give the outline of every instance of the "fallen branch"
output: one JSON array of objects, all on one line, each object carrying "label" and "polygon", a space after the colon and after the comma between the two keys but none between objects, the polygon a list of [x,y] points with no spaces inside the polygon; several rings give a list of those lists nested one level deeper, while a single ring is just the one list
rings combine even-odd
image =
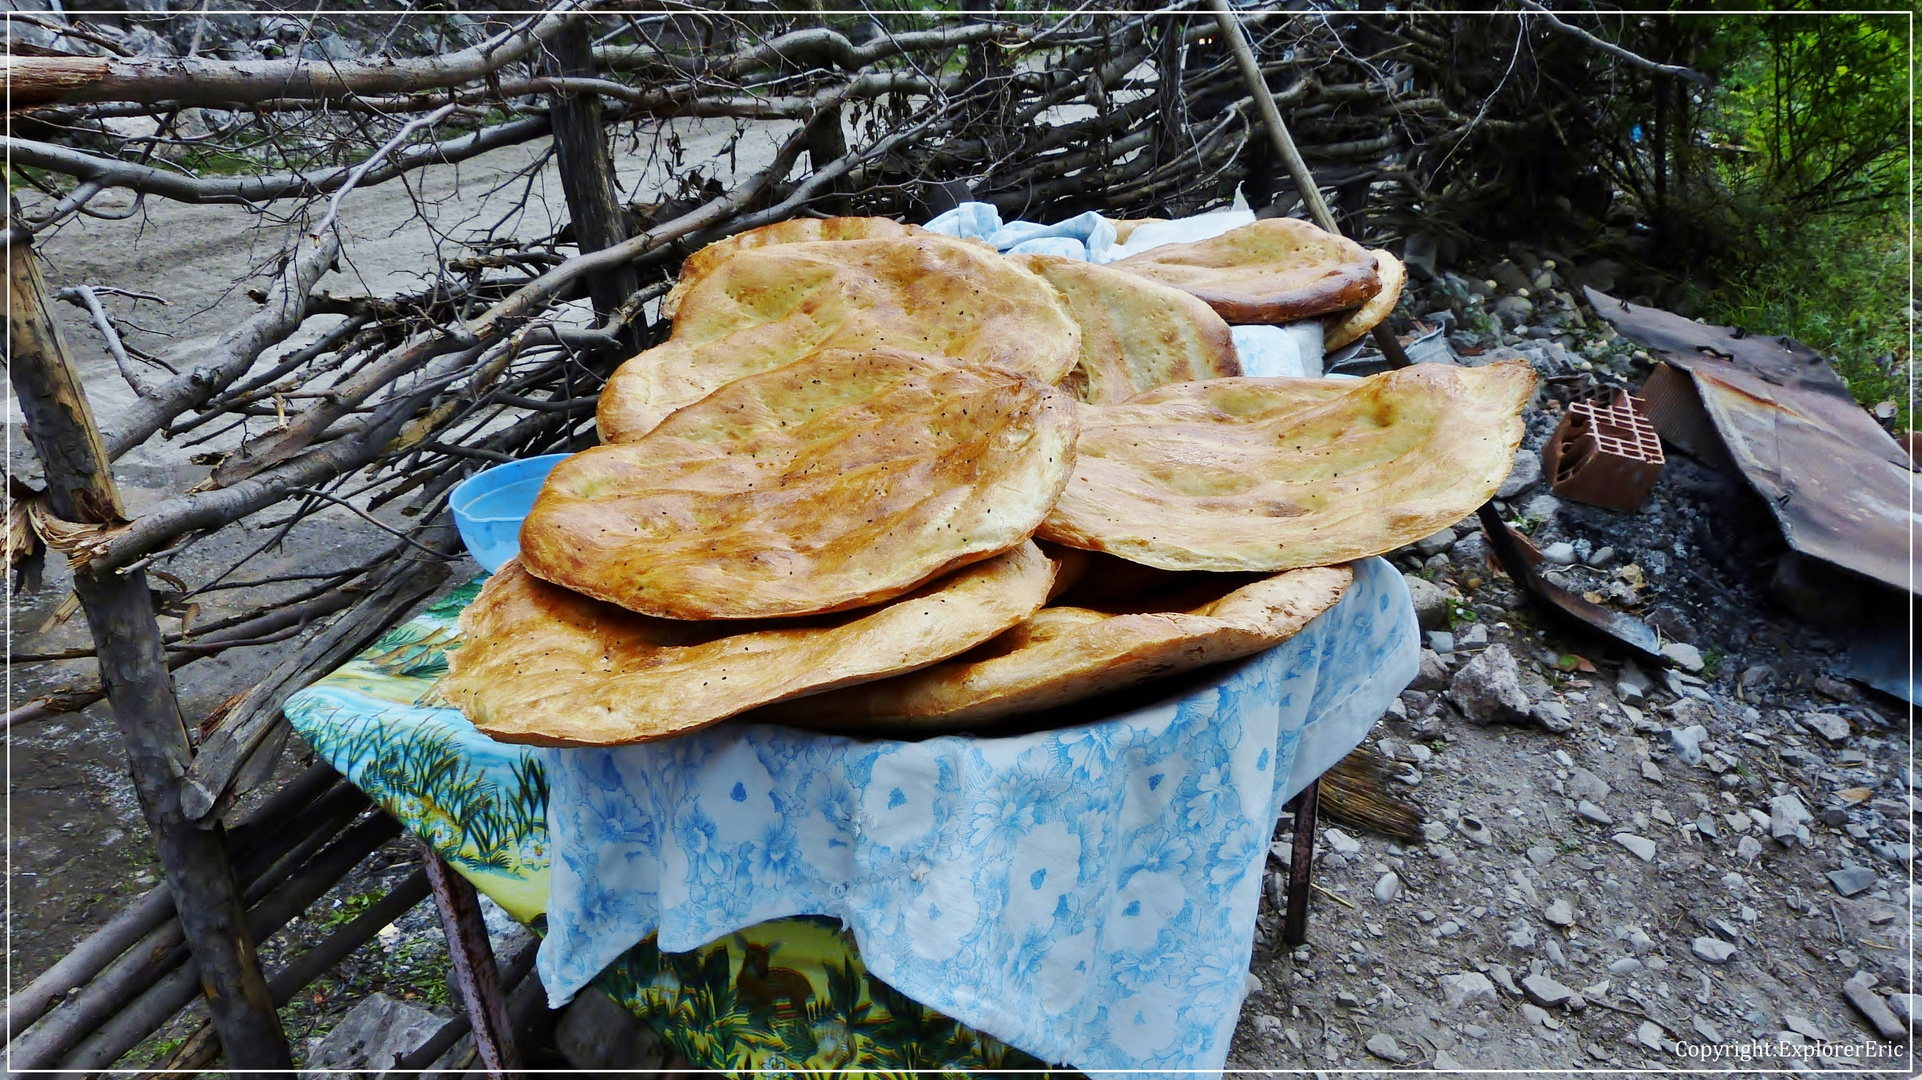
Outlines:
[{"label": "fallen branch", "polygon": [[333,265],[339,252],[339,238],[329,235],[310,245],[302,245],[280,270],[261,310],[223,335],[209,348],[207,359],[184,374],[156,388],[152,396],[140,399],[112,425],[114,432],[106,441],[109,456],[117,459],[187,410],[200,406],[248,371],[265,349],[289,337],[305,320],[311,288]]},{"label": "fallen branch", "polygon": [[[302,913],[378,847],[401,832],[397,821],[378,812],[352,827],[247,913],[247,927],[254,940],[264,941]],[[93,1070],[109,1068],[125,1054],[202,993],[197,967],[189,958],[77,1045],[59,1063],[59,1068]],[[23,1067],[17,1055],[11,1066],[17,1070]]]},{"label": "fallen branch", "polygon": [[548,12],[469,48],[439,56],[357,62],[313,61],[302,59],[229,61],[201,58],[108,58],[83,65],[58,58],[10,56],[0,60],[0,77],[9,80],[14,107],[59,102],[174,102],[182,105],[219,106],[265,98],[291,97],[322,100],[456,86],[485,77],[532,53],[542,41],[560,30],[576,6],[573,0],[562,0]]},{"label": "fallen branch", "polygon": [[135,367],[117,330],[103,307],[95,290],[86,284],[57,290],[54,297],[81,307],[88,312],[93,323],[104,339],[108,349],[122,375],[139,398],[152,398],[159,392],[158,387]]},{"label": "fallen branch", "polygon": [[[0,143],[15,165],[44,169],[107,186],[124,188],[191,204],[241,204],[251,206],[286,198],[306,198],[330,193],[346,183],[355,166],[230,178],[194,178],[177,172],[93,154],[63,146],[8,136]],[[546,136],[550,131],[548,119],[542,114],[509,121],[441,142],[421,144],[393,155],[386,165],[371,170],[357,183],[370,186],[400,177],[429,164],[460,162],[491,151]]]},{"label": "fallen branch", "polygon": [[434,558],[417,557],[400,560],[366,598],[272,670],[231,708],[223,724],[202,744],[184,780],[182,810],[190,820],[199,820],[218,809],[234,792],[232,784],[256,749],[285,721],[280,708],[294,690],[331,671],[368,645],[396,620],[440,584],[448,575],[437,551]]},{"label": "fallen branch", "polygon": [[1523,8],[1541,17],[1553,28],[1634,66],[1654,73],[1682,79],[1707,88],[1713,88],[1713,81],[1703,74],[1685,66],[1660,63],[1649,59],[1605,40],[1583,29],[1563,21],[1552,11],[1534,0],[1521,0]]},{"label": "fallen branch", "polygon": [[367,174],[370,170],[408,139],[414,132],[424,127],[430,127],[454,111],[456,105],[448,104],[424,116],[413,119],[404,124],[397,133],[360,164],[353,167],[333,194],[324,215],[309,231],[309,238],[317,241],[335,223],[342,200]]}]

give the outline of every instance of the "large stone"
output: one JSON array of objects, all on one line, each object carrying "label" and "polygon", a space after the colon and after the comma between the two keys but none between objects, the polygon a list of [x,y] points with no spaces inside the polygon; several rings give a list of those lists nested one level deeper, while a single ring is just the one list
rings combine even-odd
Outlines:
[{"label": "large stone", "polygon": [[1706,727],[1698,724],[1681,728],[1669,729],[1667,733],[1668,742],[1679,758],[1686,764],[1692,766],[1699,763],[1702,759],[1701,743],[1708,737]]},{"label": "large stone", "polygon": [[1424,557],[1431,557],[1444,552],[1455,543],[1457,536],[1453,529],[1445,527],[1435,533],[1416,541],[1414,547]]},{"label": "large stone", "polygon": [[1882,1038],[1891,1041],[1904,1040],[1909,1030],[1908,1025],[1897,1018],[1882,997],[1873,990],[1874,980],[1867,972],[1858,972],[1845,983],[1843,991],[1846,998],[1870,1023]]},{"label": "large stone", "polygon": [[1453,1009],[1479,1001],[1493,1002],[1496,998],[1494,983],[1485,975],[1470,971],[1465,971],[1452,975],[1442,976],[1440,980],[1445,1001]]},{"label": "large stone", "polygon": [[1501,292],[1514,294],[1533,289],[1533,280],[1527,272],[1512,261],[1502,259],[1489,270],[1489,278]]},{"label": "large stone", "polygon": [[348,1011],[307,1057],[308,1076],[320,1077],[341,1071],[363,1071],[379,1077],[392,1070],[398,1059],[424,1046],[449,1018],[375,991]]},{"label": "large stone", "polygon": [[1808,1018],[1796,1013],[1788,1013],[1783,1016],[1783,1026],[1788,1030],[1793,1031],[1813,1041],[1828,1041],[1827,1035],[1821,1028]]},{"label": "large stone", "polygon": [[1535,451],[1521,450],[1516,453],[1511,471],[1496,491],[1496,497],[1506,500],[1514,498],[1540,484],[1543,476],[1539,455]]},{"label": "large stone", "polygon": [[1440,655],[1432,649],[1421,649],[1418,672],[1408,688],[1420,691],[1432,691],[1441,689],[1448,684],[1448,670],[1441,660]]},{"label": "large stone", "polygon": [[1700,652],[1695,646],[1682,642],[1670,642],[1662,647],[1662,656],[1691,673],[1699,673],[1705,669],[1705,661]]},{"label": "large stone", "polygon": [[1578,561],[1576,551],[1572,543],[1565,541],[1560,541],[1550,544],[1540,550],[1545,561],[1555,564],[1565,566],[1572,565]]},{"label": "large stone", "polygon": [[1819,712],[1808,712],[1801,715],[1801,725],[1833,744],[1839,744],[1846,741],[1851,733],[1850,725],[1845,718],[1831,713]]},{"label": "large stone", "polygon": [[1845,897],[1852,897],[1872,887],[1877,882],[1877,875],[1873,870],[1853,864],[1845,864],[1841,869],[1830,872],[1826,875],[1838,893]]},{"label": "large stone", "polygon": [[1597,775],[1584,768],[1572,769],[1566,785],[1569,796],[1578,799],[1588,799],[1598,803],[1606,802],[1611,793],[1611,787]]},{"label": "large stone", "polygon": [[1548,521],[1554,519],[1559,512],[1561,505],[1560,500],[1551,494],[1543,493],[1530,498],[1523,509],[1524,517],[1538,521]]},{"label": "large stone", "polygon": [[1408,589],[1420,627],[1426,631],[1445,630],[1449,623],[1448,594],[1443,588],[1420,577],[1404,574],[1404,582]]},{"label": "large stone", "polygon": [[1486,541],[1482,532],[1477,530],[1468,533],[1455,542],[1450,548],[1448,554],[1456,561],[1472,564],[1478,563],[1486,559],[1487,555]]},{"label": "large stone", "polygon": [[608,995],[597,989],[589,988],[580,992],[560,1016],[555,1032],[556,1046],[575,1069],[605,1072],[660,1069],[668,1057],[663,1042],[653,1029]]},{"label": "large stone", "polygon": [[1736,950],[1734,945],[1713,937],[1701,936],[1694,939],[1691,946],[1691,950],[1695,956],[1709,963],[1719,965],[1728,963],[1734,957]]},{"label": "large stone", "polygon": [[1495,643],[1476,655],[1457,672],[1447,693],[1471,723],[1482,725],[1493,723],[1522,723],[1528,719],[1530,703],[1521,685],[1519,668],[1513,655],[1505,644]]},{"label": "large stone", "polygon": [[1398,875],[1391,870],[1379,878],[1374,888],[1374,895],[1377,901],[1384,904],[1391,903],[1400,897],[1403,892],[1403,885]]},{"label": "large stone", "polygon": [[1385,1033],[1379,1033],[1368,1038],[1364,1045],[1371,1054],[1393,1063],[1401,1063],[1408,1060],[1409,1054],[1397,1044],[1393,1037]]},{"label": "large stone", "polygon": [[1813,819],[1812,814],[1795,793],[1789,792],[1771,799],[1769,821],[1770,834],[1774,839],[1786,841],[1796,836],[1798,827],[1804,826]]},{"label": "large stone", "polygon": [[1901,1021],[1913,1030],[1917,1028],[1918,1007],[1917,996],[1905,993],[1894,993],[1887,996],[1887,1002],[1893,1014]]},{"label": "large stone", "polygon": [[1567,1003],[1570,998],[1574,996],[1575,991],[1549,976],[1534,974],[1521,979],[1521,987],[1529,999],[1544,1007],[1558,1007]]},{"label": "large stone", "polygon": [[1547,905],[1543,912],[1543,917],[1549,922],[1557,926],[1566,927],[1573,925],[1575,919],[1572,905],[1565,899],[1558,898]]},{"label": "large stone", "polygon": [[1573,716],[1568,707],[1557,701],[1542,701],[1531,704],[1530,719],[1548,731],[1555,733],[1565,733],[1574,729]]},{"label": "large stone", "polygon": [[1612,839],[1645,862],[1652,861],[1656,853],[1656,846],[1654,842],[1647,838],[1625,832],[1615,834]]}]

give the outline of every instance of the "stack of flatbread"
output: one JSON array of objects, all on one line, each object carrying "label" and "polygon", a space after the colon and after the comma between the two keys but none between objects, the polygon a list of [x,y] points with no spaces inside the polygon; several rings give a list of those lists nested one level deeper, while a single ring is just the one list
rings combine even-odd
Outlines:
[{"label": "stack of flatbread", "polygon": [[1458,521],[1490,496],[1512,463],[1534,377],[1525,365],[1420,366],[1360,380],[1242,378],[1228,323],[1321,318],[1332,340],[1364,332],[1393,309],[1400,264],[1301,222],[1276,219],[1102,266],[1043,256],[1016,256],[877,218],[788,222],[732,237],[690,257],[669,299],[673,334],[616,371],[596,414],[604,443],[557,466],[522,529],[520,550],[466,610],[442,691],[483,731],[506,742],[601,746],[657,739],[734,717],[895,738],[993,727],[1276,646],[1336,602],[1352,578],[1347,562],[1388,551]]}]

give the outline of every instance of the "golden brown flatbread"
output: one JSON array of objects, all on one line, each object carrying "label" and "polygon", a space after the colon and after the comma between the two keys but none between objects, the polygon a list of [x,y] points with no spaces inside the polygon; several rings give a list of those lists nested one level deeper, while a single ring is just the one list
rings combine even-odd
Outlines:
[{"label": "golden brown flatbread", "polygon": [[1192,383],[1154,390],[1118,407],[1078,406],[1083,420],[1073,479],[1036,535],[1069,546],[1101,551],[1168,570],[1270,571],[1338,563],[1389,551],[1457,522],[1489,498],[1508,472],[1524,429],[1520,414],[1536,383],[1528,365],[1512,360],[1476,368],[1423,364],[1358,380],[1246,378]]},{"label": "golden brown flatbread", "polygon": [[738,251],[684,294],[670,340],[629,360],[614,373],[599,401],[597,417],[604,442],[638,439],[672,412],[743,376],[775,369],[821,349],[882,346],[994,365],[1054,385],[1074,366],[1079,354],[1079,332],[1057,291],[1035,275],[981,244],[931,234],[900,238],[782,244]]},{"label": "golden brown flatbread", "polygon": [[908,671],[957,654],[1021,621],[1042,606],[1054,567],[1032,542],[972,565],[881,607],[814,619],[743,623],[666,620],[639,615],[541,581],[510,559],[460,616],[462,644],[448,653],[449,672],[438,687],[485,734],[504,742],[554,746],[612,745],[653,740],[699,728],[765,703]]},{"label": "golden brown flatbread", "polygon": [[1147,279],[1078,260],[1045,255],[1021,255],[1013,258],[1059,290],[1081,331],[1080,359],[1060,385],[1082,401],[1097,404],[1117,403],[1149,389],[1180,382],[1242,375],[1229,327],[1209,306],[1191,295]]},{"label": "golden brown flatbread", "polygon": [[937,575],[1013,548],[1027,539],[1060,495],[1073,459],[1077,422],[1073,399],[1049,385],[1000,369],[882,349],[825,351],[779,369],[733,381],[633,442],[593,448],[563,461],[550,475],[521,531],[521,562],[538,577],[635,611],[667,618],[733,619],[815,614],[880,602],[908,592]]},{"label": "golden brown flatbread", "polygon": [[[1051,709],[1215,663],[1250,655],[1286,640],[1336,602],[1353,578],[1346,566],[1300,569],[1249,581],[1241,575],[1166,575],[1187,580],[1165,586],[1169,591],[1129,605],[1071,606],[1086,581],[1063,598],[1070,606],[1052,606],[967,653],[913,673],[786,702],[755,713],[756,720],[861,735],[921,735],[980,728],[1009,717]],[[1148,606],[1183,591],[1195,607],[1172,608]],[[1213,592],[1211,597],[1193,595],[1196,589]]]},{"label": "golden brown flatbread", "polygon": [[1213,238],[1191,243],[1162,245],[1107,265],[1181,289],[1203,299],[1230,324],[1275,324],[1311,317],[1359,305],[1380,291],[1376,260],[1360,245],[1295,218],[1271,218],[1241,226]]},{"label": "golden brown flatbread", "polygon": [[1359,339],[1388,317],[1395,310],[1406,281],[1406,267],[1390,253],[1380,250],[1370,250],[1378,262],[1381,290],[1354,311],[1329,316],[1324,333],[1324,349],[1331,351],[1345,346]]},{"label": "golden brown flatbread", "polygon": [[1150,218],[1134,219],[1118,219],[1108,218],[1109,223],[1115,228],[1116,244],[1125,244],[1136,229],[1141,226],[1151,224],[1165,224],[1169,219]]},{"label": "golden brown flatbread", "polygon": [[789,243],[851,240],[926,235],[928,230],[880,217],[832,217],[823,219],[799,218],[777,222],[720,239],[693,253],[683,263],[678,280],[662,302],[662,317],[672,319],[686,291],[707,276],[727,258],[740,250]]}]

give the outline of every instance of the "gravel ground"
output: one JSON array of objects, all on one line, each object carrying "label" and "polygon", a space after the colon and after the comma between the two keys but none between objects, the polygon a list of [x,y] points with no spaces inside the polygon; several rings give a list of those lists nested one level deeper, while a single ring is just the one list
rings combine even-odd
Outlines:
[{"label": "gravel ground", "polygon": [[[1423,842],[1407,845],[1322,826],[1307,945],[1282,947],[1276,906],[1291,822],[1278,835],[1252,976],[1229,1065],[1242,1068],[1711,1069],[1911,1068],[1908,1036],[1913,951],[1912,742],[1907,707],[1842,680],[1839,643],[1783,611],[1769,596],[1767,570],[1780,543],[1738,481],[1677,455],[1640,513],[1622,515],[1549,497],[1526,460],[1503,488],[1505,516],[1529,531],[1555,581],[1656,625],[1683,663],[1646,669],[1543,625],[1512,583],[1489,562],[1476,520],[1390,556],[1406,570],[1432,636],[1421,675],[1370,739],[1401,775],[1389,784],[1429,818]],[[1637,386],[1650,362],[1579,309],[1540,256],[1499,266],[1478,282],[1455,277],[1410,299],[1419,314],[1453,307],[1450,341],[1466,364],[1520,352],[1552,381],[1530,410],[1526,453],[1539,450],[1569,395],[1591,383]],[[1510,270],[1552,298],[1521,307]],[[1703,1057],[1753,1050],[1759,1041],[1776,1057]]]}]

